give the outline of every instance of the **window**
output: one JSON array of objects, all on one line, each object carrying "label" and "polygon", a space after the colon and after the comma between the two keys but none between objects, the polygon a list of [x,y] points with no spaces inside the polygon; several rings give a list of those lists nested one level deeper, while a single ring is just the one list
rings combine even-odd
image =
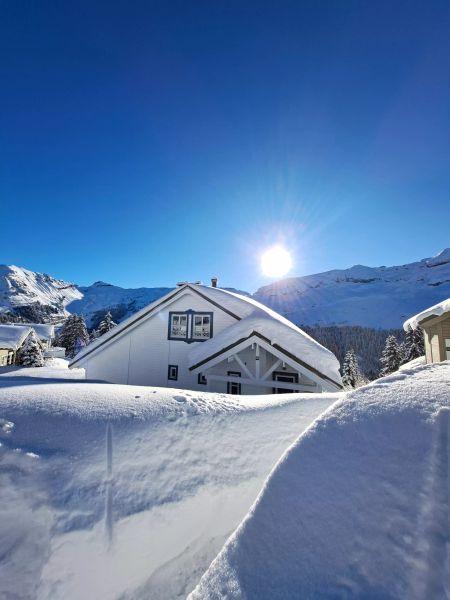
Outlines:
[{"label": "window", "polygon": [[189,343],[200,341],[206,341],[212,337],[213,321],[213,312],[206,313],[189,310],[184,312],[169,312],[169,324],[168,339],[183,341]]},{"label": "window", "polygon": [[207,380],[205,375],[201,373],[199,373],[198,376],[198,384],[201,385],[205,385],[207,384]]},{"label": "window", "polygon": [[193,314],[193,323],[192,340],[201,340],[208,339],[211,337],[210,335],[211,317],[209,314]]},{"label": "window", "polygon": [[187,339],[188,327],[188,315],[185,313],[169,313],[169,339]]},{"label": "window", "polygon": [[[228,383],[227,381],[227,392],[228,394],[239,395],[241,394],[241,384],[236,382],[229,381]],[[227,375],[231,377],[241,377],[241,373],[239,372],[229,371],[228,370]]]},{"label": "window", "polygon": [[[276,372],[276,370],[273,374],[273,380],[286,383],[298,383],[298,373]],[[297,390],[282,388],[273,388],[273,393],[291,393]]]},{"label": "window", "polygon": [[178,380],[178,366],[176,365],[169,365],[168,368],[168,380],[174,380],[174,381]]},{"label": "window", "polygon": [[445,346],[446,356],[446,360],[450,360],[450,339],[445,339]]}]

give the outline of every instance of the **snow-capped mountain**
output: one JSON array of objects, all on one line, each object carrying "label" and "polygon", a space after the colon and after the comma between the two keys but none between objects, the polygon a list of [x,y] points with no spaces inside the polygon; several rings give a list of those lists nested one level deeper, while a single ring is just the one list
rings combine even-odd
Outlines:
[{"label": "snow-capped mountain", "polygon": [[[259,289],[252,297],[274,309],[296,323],[306,325],[358,325],[383,329],[400,328],[406,318],[450,296],[450,247],[434,257],[401,266],[385,267],[369,267],[358,265],[342,270],[334,270],[319,274],[285,279]],[[59,320],[71,313],[83,314],[89,327],[95,327],[106,311],[111,310],[115,322],[120,321],[162,296],[172,289],[163,287],[128,289],[99,281],[90,286],[83,287],[19,267],[2,265],[0,269],[0,316],[19,315],[30,321]]]},{"label": "snow-capped mountain", "polygon": [[297,324],[312,325],[358,325],[384,329],[400,327],[406,318],[450,296],[450,247],[434,257],[405,265],[388,267],[384,266],[374,268],[361,265],[356,265],[348,269],[330,271],[313,275],[285,279],[261,288],[254,294],[254,298],[282,314]]},{"label": "snow-capped mountain", "polygon": [[0,314],[21,316],[28,320],[48,321],[68,314],[66,310],[67,305],[76,300],[82,298],[82,294],[75,285],[52,277],[46,274],[37,273],[17,266],[0,265]]}]

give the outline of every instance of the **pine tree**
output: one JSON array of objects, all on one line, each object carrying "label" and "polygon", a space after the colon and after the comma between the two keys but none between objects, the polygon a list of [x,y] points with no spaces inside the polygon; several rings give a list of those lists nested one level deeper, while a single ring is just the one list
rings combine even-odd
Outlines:
[{"label": "pine tree", "polygon": [[99,336],[98,330],[94,329],[93,328],[89,335],[90,341],[90,343],[94,342]]},{"label": "pine tree", "polygon": [[34,331],[31,332],[26,339],[19,352],[19,363],[26,367],[40,367],[44,366],[44,358],[42,346]]},{"label": "pine tree", "polygon": [[343,363],[342,370],[342,380],[344,387],[351,388],[356,388],[357,384],[358,376],[358,368],[357,359],[355,353],[353,349],[346,351]]},{"label": "pine tree", "polygon": [[409,329],[406,334],[405,339],[405,358],[404,362],[408,362],[425,354],[424,341],[424,334],[422,329],[419,327],[415,329]]},{"label": "pine tree", "polygon": [[82,349],[89,344],[89,337],[84,319],[81,315],[70,315],[65,322],[58,337],[58,344],[65,348],[66,348],[66,356],[72,358]]},{"label": "pine tree", "polygon": [[112,329],[116,326],[116,323],[113,321],[112,316],[110,311],[108,311],[105,316],[104,318],[100,323],[98,327],[98,334],[99,336],[103,335]]},{"label": "pine tree", "polygon": [[380,376],[384,376],[397,371],[401,363],[401,354],[398,342],[395,336],[391,335],[387,337],[384,349],[381,356],[380,361],[382,367],[380,372]]}]

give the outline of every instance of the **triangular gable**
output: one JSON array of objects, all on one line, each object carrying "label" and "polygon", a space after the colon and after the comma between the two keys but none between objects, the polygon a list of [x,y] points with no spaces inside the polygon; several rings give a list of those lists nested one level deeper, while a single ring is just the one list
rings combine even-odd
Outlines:
[{"label": "triangular gable", "polygon": [[197,289],[189,284],[184,284],[170,292],[161,298],[145,307],[96,340],[75,356],[69,364],[70,367],[119,336],[127,330],[137,324],[137,323],[163,309],[166,304],[174,299],[183,292],[190,290],[212,305],[226,313],[238,321],[242,318],[217,302],[209,298],[207,295],[203,294]]}]

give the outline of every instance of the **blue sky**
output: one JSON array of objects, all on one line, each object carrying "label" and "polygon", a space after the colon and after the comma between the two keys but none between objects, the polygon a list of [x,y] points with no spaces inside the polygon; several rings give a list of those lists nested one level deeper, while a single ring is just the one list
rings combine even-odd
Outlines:
[{"label": "blue sky", "polygon": [[429,256],[450,245],[450,2],[261,1],[63,2],[2,2],[0,26],[0,75],[2,83],[0,121],[0,199],[3,217],[1,262],[17,264],[86,285],[99,279],[126,286],[172,285],[180,279],[207,281],[216,273],[223,284],[251,290],[270,281],[260,273],[260,252],[275,243],[284,243],[294,254],[293,276],[356,264],[400,264]]}]

